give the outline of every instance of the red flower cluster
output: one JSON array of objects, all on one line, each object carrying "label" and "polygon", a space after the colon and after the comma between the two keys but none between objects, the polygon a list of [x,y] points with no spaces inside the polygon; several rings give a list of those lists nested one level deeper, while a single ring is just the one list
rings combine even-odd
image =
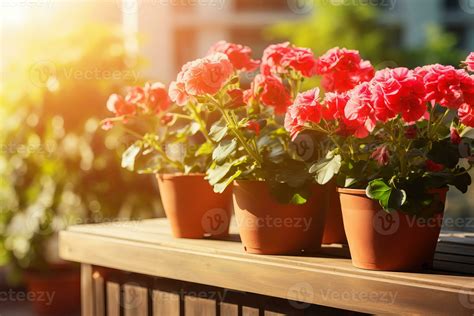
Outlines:
[{"label": "red flower cluster", "polygon": [[288,73],[288,70],[292,70],[298,72],[304,77],[311,77],[315,75],[316,71],[316,60],[313,53],[310,49],[297,47],[292,45],[288,42],[271,45],[264,50],[261,67],[261,73],[265,75],[275,74],[279,75]]},{"label": "red flower cluster", "polygon": [[[407,124],[413,123],[421,119],[428,118],[427,107],[427,102],[438,103],[448,108],[457,109],[460,122],[468,126],[474,126],[474,76],[470,76],[463,70],[457,70],[450,66],[433,65],[411,70],[404,68],[385,69],[377,72],[370,81],[361,83],[345,93],[327,93],[321,107],[301,101],[306,93],[301,94],[287,112],[285,128],[295,137],[302,129],[307,122],[317,122],[315,114],[316,109],[326,121],[338,120],[339,132],[343,134],[351,134],[359,138],[367,137],[375,128],[378,123],[383,123],[399,117]],[[347,68],[353,67],[354,63],[349,61]],[[336,59],[335,64],[339,64],[340,59]]]},{"label": "red flower cluster", "polygon": [[468,56],[464,62],[465,65],[466,63],[467,70],[471,72],[474,72],[474,52],[471,52]]},{"label": "red flower cluster", "polygon": [[[272,75],[266,75],[259,74],[255,78],[251,85],[250,94],[250,98],[260,101],[263,105],[274,107],[276,114],[284,114],[286,111],[288,106],[292,103],[290,94],[287,89],[284,85],[279,77]],[[249,95],[245,96],[248,100]]]},{"label": "red flower cluster", "polygon": [[415,70],[422,80],[426,88],[426,94],[425,101],[436,103],[448,108],[457,110],[461,123],[473,127],[474,123],[474,75],[469,75],[466,71],[455,68],[451,66],[445,66],[437,64],[418,68]]},{"label": "red flower cluster", "polygon": [[169,93],[171,99],[179,105],[184,105],[191,97],[204,95],[208,94],[213,95],[219,91],[232,75],[233,71],[233,67],[226,54],[220,53],[215,53],[206,57],[189,62],[183,66],[181,72],[178,74],[177,79],[170,84]]},{"label": "red flower cluster", "polygon": [[218,53],[224,53],[229,59],[233,66],[235,70],[248,71],[254,71],[259,65],[259,61],[251,59],[251,54],[252,52],[250,47],[232,43],[229,43],[225,41],[219,41],[212,46],[209,51],[209,54]]},{"label": "red flower cluster", "polygon": [[460,70],[450,66],[445,66],[438,64],[418,68],[414,71],[421,77],[426,88],[426,101],[431,102],[435,102],[445,107],[456,109],[460,107],[465,101],[465,97],[464,92],[469,93],[468,88],[469,84],[473,84],[468,81],[472,81],[464,70]]},{"label": "red flower cluster", "polygon": [[319,95],[320,91],[319,88],[315,88],[299,94],[295,100],[294,104],[289,107],[286,114],[285,119],[285,127],[290,133],[292,139],[295,139],[298,134],[306,123],[311,122],[316,124],[319,123],[322,117],[322,107],[319,101]]},{"label": "red flower cluster", "polygon": [[317,66],[316,70],[317,74],[322,76],[322,85],[325,90],[329,92],[344,92],[350,90],[360,83],[362,82],[369,81],[374,75],[374,69],[369,61],[362,60],[358,51],[335,47],[331,49],[323,55],[317,60]]},{"label": "red flower cluster", "polygon": [[397,116],[401,115],[405,122],[410,123],[419,120],[425,113],[427,109],[426,101],[424,103],[425,91],[423,83],[417,75],[413,71],[406,68],[401,67],[393,69],[385,69],[377,72],[375,76],[370,82],[376,116],[379,120],[384,122]]},{"label": "red flower cluster", "polygon": [[[144,87],[132,87],[125,97],[123,97],[117,94],[112,94],[107,101],[107,108],[110,112],[114,113],[116,117],[123,117],[123,120],[126,120],[126,117],[135,115],[139,113],[144,113],[148,112],[155,113],[166,110],[170,104],[170,100],[165,85],[160,82],[153,83],[146,83]],[[109,119],[110,120],[105,120],[102,127],[105,129],[110,129],[113,125],[113,121]]]}]

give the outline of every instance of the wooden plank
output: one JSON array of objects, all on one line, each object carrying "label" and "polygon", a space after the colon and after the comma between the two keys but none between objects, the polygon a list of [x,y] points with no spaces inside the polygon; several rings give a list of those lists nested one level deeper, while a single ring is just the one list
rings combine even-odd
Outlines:
[{"label": "wooden plank", "polygon": [[[443,272],[429,271],[429,273],[403,273],[359,270],[353,267],[349,259],[317,256],[298,257],[294,256],[260,256],[243,253],[240,243],[227,241],[175,239],[168,235],[159,233],[141,232],[139,228],[128,232],[128,228],[113,226],[106,229],[97,229],[91,226],[87,228],[81,227],[74,227],[60,234],[60,254],[64,259],[98,265],[121,270],[185,281],[211,285],[224,288],[287,299],[291,289],[303,284],[310,289],[311,295],[304,296],[301,301],[308,303],[369,313],[386,313],[388,303],[393,313],[432,314],[472,314],[472,310],[459,303],[459,295],[468,288],[473,288],[472,277],[456,275]],[[147,230],[152,228],[152,221],[147,221]],[[90,249],[92,244],[97,251]],[[141,258],[138,260],[130,260],[130,258]],[[244,279],[241,272],[246,271]]]},{"label": "wooden plank", "polygon": [[92,267],[90,264],[86,264],[82,263],[81,266],[81,310],[83,316],[89,316],[94,315],[94,305],[93,288],[92,271]]},{"label": "wooden plank", "polygon": [[238,305],[236,304],[229,303],[225,302],[221,302],[220,305],[220,315],[227,316],[238,316]]},{"label": "wooden plank", "polygon": [[245,316],[259,316],[259,309],[257,308],[247,306],[243,306],[242,309],[242,315]]},{"label": "wooden plank", "polygon": [[120,316],[120,286],[118,283],[112,282],[106,282],[106,286],[107,308],[107,315],[110,316]]},{"label": "wooden plank", "polygon": [[185,296],[184,303],[185,301],[185,316],[200,316],[204,315],[209,316],[216,316],[216,301],[208,299],[201,298],[190,296]]},{"label": "wooden plank", "polygon": [[125,316],[148,316],[148,289],[133,283],[127,283],[123,285],[123,292],[124,296],[123,301],[123,308]]},{"label": "wooden plank", "polygon": [[98,271],[94,271],[92,275],[93,282],[94,304],[94,315],[96,315],[100,316],[105,315],[105,294],[104,279],[100,274]]},{"label": "wooden plank", "polygon": [[175,316],[180,316],[180,298],[179,294],[167,292],[157,290],[153,290],[153,315],[158,316],[164,315]]}]

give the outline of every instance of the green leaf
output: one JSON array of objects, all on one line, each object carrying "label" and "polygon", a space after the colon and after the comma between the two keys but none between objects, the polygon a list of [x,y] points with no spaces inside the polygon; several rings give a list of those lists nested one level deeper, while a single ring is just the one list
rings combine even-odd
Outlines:
[{"label": "green leaf", "polygon": [[407,197],[406,191],[397,189],[392,189],[392,191],[389,198],[388,205],[388,209],[396,211],[396,210],[400,210],[402,206],[406,203]]},{"label": "green leaf", "polygon": [[220,193],[224,192],[227,187],[239,176],[240,176],[242,172],[241,170],[237,170],[233,175],[227,178],[224,182],[218,183],[213,186],[214,190],[214,192],[219,193]]},{"label": "green leaf", "polygon": [[303,196],[298,193],[295,193],[292,198],[291,197],[290,203],[296,205],[301,205],[306,203],[307,201],[307,199],[303,197]]},{"label": "green leaf", "polygon": [[213,186],[223,179],[227,174],[229,172],[233,165],[232,163],[226,163],[222,165],[217,165],[212,168],[208,169],[206,178],[212,186]]},{"label": "green leaf", "polygon": [[218,164],[222,162],[227,158],[236,150],[237,146],[237,140],[235,139],[230,140],[232,141],[224,141],[218,144],[218,145],[214,150],[212,154],[212,159],[216,161]]},{"label": "green leaf", "polygon": [[130,146],[122,155],[122,159],[121,166],[126,169],[132,171],[134,170],[135,162],[136,158],[139,153],[141,149],[141,142],[136,142]]},{"label": "green leaf", "polygon": [[323,185],[329,182],[334,176],[334,175],[338,173],[341,167],[342,163],[342,159],[340,155],[336,155],[331,158],[326,158],[316,163],[310,168],[309,173],[316,173],[315,179],[317,183]]},{"label": "green leaf", "polygon": [[206,142],[201,145],[195,153],[195,156],[207,156],[211,154],[213,150],[213,144]]},{"label": "green leaf", "polygon": [[366,189],[366,195],[370,198],[379,201],[380,205],[387,211],[394,210],[400,210],[401,206],[405,204],[407,197],[406,192],[392,187],[385,183],[383,179],[377,179],[370,182]]},{"label": "green leaf", "polygon": [[219,142],[226,136],[228,129],[228,128],[225,121],[221,119],[212,125],[210,129],[209,135],[213,141],[214,140],[215,142]]}]

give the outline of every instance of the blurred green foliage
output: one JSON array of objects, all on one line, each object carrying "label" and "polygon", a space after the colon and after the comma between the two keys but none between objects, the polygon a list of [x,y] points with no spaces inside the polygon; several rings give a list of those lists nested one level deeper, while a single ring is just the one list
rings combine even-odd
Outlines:
[{"label": "blurred green foliage", "polygon": [[0,206],[0,265],[7,265],[17,271],[21,269],[42,269],[57,260],[57,232],[71,224],[114,221],[122,219],[151,217],[160,206],[152,176],[139,176],[120,168],[120,154],[132,141],[119,131],[107,134],[98,128],[100,120],[109,115],[105,108],[106,100],[111,93],[118,92],[124,87],[139,83],[141,60],[130,60],[124,50],[123,39],[114,28],[97,25],[89,25],[54,37],[31,42],[4,65],[3,73],[7,75],[0,85]]},{"label": "blurred green foliage", "polygon": [[350,0],[337,0],[337,6],[326,0],[315,0],[314,14],[304,20],[293,22],[285,22],[272,26],[265,31],[265,36],[272,39],[282,39],[289,40],[298,46],[309,47],[319,56],[331,48],[336,46],[360,50],[362,58],[370,60],[377,69],[400,66],[413,67],[433,63],[451,64],[457,66],[466,54],[456,48],[457,40],[454,35],[444,32],[439,27],[434,25],[427,27],[426,32],[427,41],[415,49],[404,49],[399,42],[399,31],[395,25],[382,23],[381,19],[384,13],[379,7],[371,5],[362,5]]}]

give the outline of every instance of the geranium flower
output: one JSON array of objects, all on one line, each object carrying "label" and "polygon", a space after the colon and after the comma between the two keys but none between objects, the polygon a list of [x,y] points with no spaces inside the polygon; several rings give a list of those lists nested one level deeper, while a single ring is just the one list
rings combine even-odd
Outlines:
[{"label": "geranium flower", "polygon": [[250,131],[254,132],[257,137],[260,133],[260,125],[257,121],[253,120],[246,122],[246,126]]},{"label": "geranium flower", "polygon": [[470,84],[471,80],[465,71],[457,69],[451,66],[447,66],[436,64],[422,67],[416,68],[415,71],[423,80],[426,90],[426,95],[425,100],[428,102],[435,102],[447,108],[456,109],[460,107],[465,102],[464,90],[469,94]]},{"label": "geranium flower", "polygon": [[400,114],[406,123],[414,122],[423,117],[427,110],[427,106],[425,100],[425,92],[423,82],[414,72],[403,67],[392,69],[386,69],[378,71],[370,82],[373,95],[374,104],[377,118],[382,121],[386,121]]},{"label": "geranium flower", "polygon": [[450,137],[451,143],[458,145],[461,143],[462,139],[458,131],[455,127],[451,127],[450,130]]},{"label": "geranium flower", "polygon": [[225,41],[219,41],[212,46],[209,51],[209,54],[218,53],[222,53],[226,54],[233,66],[235,70],[249,71],[253,71],[258,68],[260,61],[251,59],[251,55],[252,51],[250,47],[232,43],[229,43]]},{"label": "geranium flower", "polygon": [[108,110],[116,115],[116,116],[133,115],[136,113],[137,108],[135,104],[128,102],[121,96],[117,94],[112,94],[108,99],[106,106]]},{"label": "geranium flower", "polygon": [[227,90],[227,94],[230,98],[230,101],[225,105],[230,108],[235,108],[246,105],[245,104],[244,99],[244,92],[240,89],[232,89],[228,91]]},{"label": "geranium flower", "polygon": [[445,169],[445,166],[441,164],[439,164],[431,160],[427,160],[426,163],[426,169],[431,172],[439,172]]},{"label": "geranium flower", "polygon": [[465,125],[470,127],[474,127],[474,105],[470,105],[466,103],[464,103],[459,107],[458,111],[458,115],[461,123]]},{"label": "geranium flower", "polygon": [[147,107],[151,110],[157,112],[161,110],[165,110],[169,107],[170,103],[170,99],[166,87],[163,83],[159,82],[153,83],[146,83],[144,89],[145,94],[147,102],[146,103]]},{"label": "geranium flower", "polygon": [[185,87],[185,83],[180,81],[172,81],[170,84],[168,93],[171,100],[177,104],[181,106],[185,105],[189,100],[190,99],[190,95],[186,92]]},{"label": "geranium flower", "polygon": [[471,72],[474,72],[474,52],[471,52],[463,63],[466,64],[467,70]]},{"label": "geranium flower", "polygon": [[362,82],[369,81],[374,75],[374,69],[369,61],[362,60],[357,50],[350,50],[343,48],[336,47],[331,49],[323,55],[318,58],[316,70],[317,74],[322,76],[322,85],[325,90],[329,92],[344,92],[350,90]]},{"label": "geranium flower", "polygon": [[288,91],[282,82],[280,78],[272,75],[266,75],[258,74],[255,78],[251,85],[252,98],[260,100],[264,105],[274,107],[276,114],[281,114],[285,113],[287,108],[291,103],[291,97]]},{"label": "geranium flower", "polygon": [[388,165],[390,158],[390,153],[387,146],[385,145],[381,145],[380,147],[379,145],[371,155],[371,158],[377,161],[378,165],[380,166],[384,166]]},{"label": "geranium flower", "polygon": [[228,58],[227,55],[220,53],[215,53],[204,58],[195,60],[187,65],[181,76],[185,86],[186,93],[193,96],[198,96],[208,94],[213,95],[217,93],[229,79],[233,71],[233,67]]},{"label": "geranium flower", "polygon": [[367,137],[374,129],[377,123],[377,119],[372,98],[372,93],[368,82],[364,82],[359,85],[350,92],[350,98],[347,103],[344,111],[346,119],[350,121],[350,127],[354,127],[355,129],[354,135],[359,138]]},{"label": "geranium flower", "polygon": [[264,51],[262,59],[261,69],[261,73],[265,75],[278,74],[278,75],[287,73],[289,68],[299,73],[304,77],[311,77],[315,75],[316,71],[316,60],[313,53],[310,49],[293,46],[288,42],[268,46]]},{"label": "geranium flower", "polygon": [[300,72],[303,77],[313,77],[316,73],[316,60],[313,53],[310,49],[305,48],[293,47],[285,54],[281,58],[280,62],[283,68],[291,68],[296,71]]},{"label": "geranium flower", "polygon": [[345,120],[346,118],[344,112],[345,107],[349,99],[349,94],[345,92],[343,93],[337,93],[327,92],[325,96],[323,104],[322,114],[324,119],[329,121],[332,120],[336,120],[340,119]]},{"label": "geranium flower", "polygon": [[322,107],[319,101],[319,88],[315,88],[299,94],[295,100],[294,104],[289,107],[286,114],[285,119],[285,126],[286,130],[290,132],[292,139],[295,139],[298,134],[302,129],[306,123],[312,123],[316,124],[319,123],[322,117]]}]

